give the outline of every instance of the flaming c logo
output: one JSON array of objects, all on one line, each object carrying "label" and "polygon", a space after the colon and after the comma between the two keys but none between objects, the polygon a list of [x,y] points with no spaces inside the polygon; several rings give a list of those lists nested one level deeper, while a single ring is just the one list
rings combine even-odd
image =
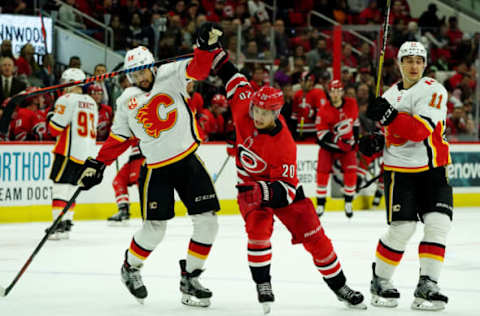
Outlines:
[{"label": "flaming c logo", "polygon": [[138,110],[136,117],[137,121],[143,124],[144,129],[149,136],[156,138],[160,136],[161,132],[171,129],[175,125],[177,118],[177,109],[174,108],[170,109],[169,108],[174,102],[170,96],[165,94],[158,94],[151,99],[148,103]]}]

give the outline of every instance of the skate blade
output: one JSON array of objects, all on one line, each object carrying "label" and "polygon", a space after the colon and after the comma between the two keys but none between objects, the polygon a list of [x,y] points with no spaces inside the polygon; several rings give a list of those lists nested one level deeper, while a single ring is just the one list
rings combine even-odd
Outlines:
[{"label": "skate blade", "polygon": [[445,307],[446,303],[442,301],[430,301],[420,298],[415,298],[413,302],[412,303],[411,308],[415,310],[432,311],[437,311],[445,309]]},{"label": "skate blade", "polygon": [[381,297],[377,295],[372,294],[371,303],[372,306],[380,307],[384,307],[393,308],[398,306],[398,299],[394,298],[387,298]]},{"label": "skate blade", "polygon": [[182,294],[182,298],[181,300],[182,304],[195,307],[209,307],[211,303],[210,300],[210,298],[197,298],[194,296],[187,294]]},{"label": "skate blade", "polygon": [[265,314],[269,314],[271,311],[271,302],[265,302],[261,303],[262,305],[263,313]]},{"label": "skate blade", "polygon": [[124,220],[122,221],[107,221],[108,226],[115,227],[124,227],[129,226],[129,220]]},{"label": "skate blade", "polygon": [[344,303],[348,308],[355,309],[366,310],[367,308],[367,307],[363,302],[363,301],[357,304],[352,304],[344,299],[337,296],[337,298],[339,301]]}]

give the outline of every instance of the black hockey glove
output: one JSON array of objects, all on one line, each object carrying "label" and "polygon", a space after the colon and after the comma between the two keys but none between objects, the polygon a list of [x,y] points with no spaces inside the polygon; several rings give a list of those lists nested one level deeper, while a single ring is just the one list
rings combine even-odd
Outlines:
[{"label": "black hockey glove", "polygon": [[329,131],[325,134],[323,138],[319,140],[317,139],[318,144],[323,148],[331,152],[338,153],[346,152],[352,150],[352,145],[348,144],[340,137],[335,137],[333,133]]},{"label": "black hockey glove", "polygon": [[385,142],[384,136],[383,135],[378,133],[373,133],[375,134],[369,134],[364,136],[360,138],[359,143],[359,151],[366,156],[370,157],[371,156],[383,150]]},{"label": "black hockey glove", "polygon": [[398,112],[385,98],[381,97],[377,97],[374,102],[369,104],[367,108],[366,116],[371,119],[375,121],[379,121],[381,125],[385,126],[390,124],[395,118],[398,114]]},{"label": "black hockey glove", "polygon": [[82,167],[82,171],[77,183],[83,190],[88,190],[101,182],[103,178],[103,174],[105,167],[104,163],[90,157],[87,159]]},{"label": "black hockey glove", "polygon": [[221,27],[215,23],[209,22],[203,22],[197,30],[196,43],[197,47],[202,50],[213,50],[221,47],[221,39],[224,33]]}]

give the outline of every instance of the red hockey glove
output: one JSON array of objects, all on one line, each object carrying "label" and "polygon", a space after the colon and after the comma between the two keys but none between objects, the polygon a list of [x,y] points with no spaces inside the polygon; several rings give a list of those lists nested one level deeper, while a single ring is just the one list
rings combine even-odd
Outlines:
[{"label": "red hockey glove", "polygon": [[255,182],[247,182],[235,185],[238,190],[237,200],[240,208],[243,212],[245,214],[255,209],[258,209],[269,202],[272,198],[270,189],[267,183],[263,181]]}]

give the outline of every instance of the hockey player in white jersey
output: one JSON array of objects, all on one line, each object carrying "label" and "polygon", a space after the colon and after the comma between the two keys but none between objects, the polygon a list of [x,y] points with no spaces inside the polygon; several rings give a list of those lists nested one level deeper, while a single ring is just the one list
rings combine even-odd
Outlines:
[{"label": "hockey player in white jersey", "polygon": [[[77,182],[82,170],[82,166],[87,158],[96,154],[96,136],[98,113],[96,102],[87,94],[83,94],[81,85],[65,88],[64,93],[55,103],[53,115],[50,119],[48,127],[52,136],[56,136],[56,143],[53,152],[55,156],[50,175],[50,179],[54,182],[53,186],[52,215],[55,220],[67,203],[75,191]],[[49,239],[67,239],[72,226],[74,203],[51,234]],[[61,82],[80,81],[87,78],[82,70],[75,68],[69,68],[62,73]]]},{"label": "hockey player in white jersey", "polygon": [[[213,23],[205,23],[199,28],[197,43],[193,58],[165,64],[154,70],[145,69],[132,73],[129,78],[135,86],[126,89],[117,100],[117,110],[110,135],[102,147],[96,159],[90,159],[85,169],[85,177],[79,182],[87,189],[101,181],[104,165],[112,163],[117,156],[130,146],[132,136],[138,138],[140,149],[146,160],[140,171],[139,184],[141,210],[144,222],[142,228],[135,233],[125,254],[125,259],[121,269],[121,277],[130,292],[141,304],[147,296],[147,290],[142,281],[140,270],[144,262],[164,237],[168,220],[174,217],[174,188],[178,193],[193,221],[193,233],[189,243],[186,259],[180,259],[182,303],[195,306],[209,306],[212,292],[201,285],[198,279],[217,234],[218,226],[216,213],[220,207],[212,181],[203,164],[195,152],[201,141],[197,133],[195,118],[188,105],[187,85],[193,80],[203,80],[208,76],[213,63],[219,61],[224,53],[220,48],[219,37],[224,33]],[[127,52],[125,59],[125,67],[129,68],[154,63],[153,55],[144,47],[138,47]]]},{"label": "hockey player in white jersey", "polygon": [[373,270],[373,278],[371,282],[372,304],[378,306],[396,307],[400,294],[391,281],[396,267],[400,262],[408,241],[414,233],[419,219],[424,225],[424,233],[418,248],[420,266],[418,283],[414,293],[413,309],[426,310],[443,310],[449,299],[439,289],[438,283],[444,259],[447,235],[451,226],[453,207],[452,189],[446,177],[446,167],[450,162],[449,145],[444,136],[447,107],[447,91],[437,80],[422,76],[427,63],[427,52],[420,42],[405,42],[400,48],[398,54],[398,62],[402,75],[402,80],[386,91],[382,97],[378,97],[367,109],[367,116],[385,126],[385,144],[383,149],[385,190],[388,229],[378,242]]}]

